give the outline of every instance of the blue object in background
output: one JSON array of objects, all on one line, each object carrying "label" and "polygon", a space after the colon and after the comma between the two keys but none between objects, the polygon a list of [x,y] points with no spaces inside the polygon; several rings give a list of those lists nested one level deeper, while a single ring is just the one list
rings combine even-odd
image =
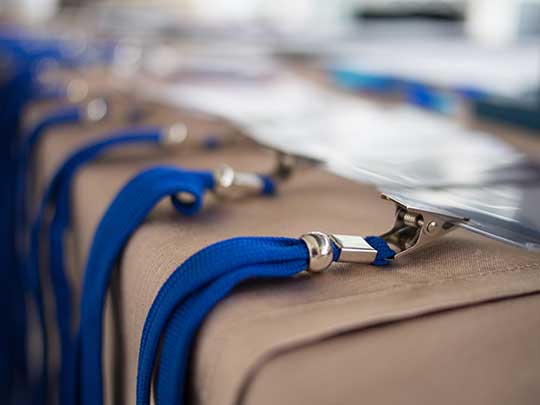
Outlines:
[{"label": "blue object in background", "polygon": [[409,82],[403,84],[406,100],[408,103],[426,110],[447,114],[451,114],[455,113],[458,102],[455,95],[443,91],[431,86],[416,82]]},{"label": "blue object in background", "polygon": [[443,88],[424,82],[382,74],[347,68],[332,67],[328,70],[330,77],[337,86],[345,89],[354,91],[373,92],[385,96],[392,96],[404,100],[410,104],[423,109],[449,115],[455,114],[463,101],[474,102],[487,99],[489,95],[481,89],[465,86]]},{"label": "blue object in background", "polygon": [[400,81],[392,76],[365,72],[360,72],[352,70],[335,68],[337,69],[330,69],[330,75],[335,84],[343,88],[350,90],[369,91],[384,94],[394,94],[399,91]]},{"label": "blue object in background", "polygon": [[[15,212],[15,180],[17,173],[16,158],[20,135],[21,120],[24,108],[33,100],[53,99],[63,97],[65,92],[60,88],[46,88],[38,79],[45,63],[52,60],[57,65],[63,67],[78,67],[84,60],[84,56],[69,44],[51,38],[35,37],[24,31],[10,27],[1,27],[0,32],[0,60],[4,68],[0,77],[0,307],[4,312],[4,322],[0,336],[0,397],[3,404],[38,404],[47,401],[42,395],[43,388],[33,384],[26,355],[27,325],[23,273],[21,259],[17,256]],[[100,52],[93,52],[93,60],[99,59]]]}]

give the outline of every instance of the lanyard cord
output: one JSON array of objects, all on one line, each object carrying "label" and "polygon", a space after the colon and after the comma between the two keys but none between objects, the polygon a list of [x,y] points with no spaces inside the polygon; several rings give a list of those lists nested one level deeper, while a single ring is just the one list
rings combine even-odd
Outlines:
[{"label": "lanyard cord", "polygon": [[18,119],[24,104],[30,97],[30,90],[27,84],[30,75],[25,72],[20,72],[2,85],[0,117],[0,130],[2,134],[2,143],[0,147],[0,257],[1,261],[0,274],[0,304],[7,315],[2,335],[0,339],[0,351],[2,355],[0,370],[0,396],[8,402],[18,400],[18,396],[23,393],[27,377],[27,354],[23,341],[26,335],[26,312],[23,288],[23,281],[18,271],[18,265],[14,235],[15,223],[14,217],[15,203],[14,195],[15,183],[15,160],[12,153],[19,125]]},{"label": "lanyard cord", "polygon": [[[37,404],[45,400],[44,392],[48,378],[48,340],[46,330],[46,322],[43,301],[43,293],[40,285],[38,273],[29,271],[28,264],[24,264],[24,253],[23,237],[26,231],[27,215],[26,197],[28,165],[33,147],[47,130],[56,125],[78,122],[80,118],[79,109],[75,106],[59,110],[40,121],[22,142],[17,159],[17,171],[15,191],[16,204],[15,209],[15,234],[20,238],[16,246],[19,250],[19,259],[23,268],[23,285],[31,297],[36,310],[38,325],[40,331],[43,356],[38,378],[39,382],[33,395]],[[26,346],[26,339],[23,335],[23,346]],[[30,252],[27,260],[32,261]]]},{"label": "lanyard cord", "polygon": [[[149,404],[151,380],[160,342],[162,342],[160,361],[158,369],[156,400],[158,404],[182,404],[184,399],[184,384],[191,345],[197,329],[209,311],[237,285],[244,280],[263,277],[268,278],[277,278],[290,277],[307,269],[309,264],[309,253],[304,242],[299,239],[258,237],[225,239],[198,252],[181,265],[169,278],[162,287],[153,303],[145,322],[140,346],[137,381],[137,405]],[[377,256],[372,265],[382,265],[388,263],[386,259],[395,254],[380,237],[366,237],[366,241],[377,250]],[[336,245],[332,244],[334,262],[339,259],[340,252]],[[215,260],[221,256],[227,260]]]},{"label": "lanyard cord", "polygon": [[[81,317],[79,335],[79,346],[81,378],[81,404],[99,405],[103,403],[102,360],[102,319],[106,292],[113,268],[123,247],[130,236],[144,220],[155,205],[164,197],[170,196],[175,209],[185,215],[192,215],[201,210],[205,192],[215,189],[216,185],[213,173],[209,171],[196,171],[167,167],[157,167],[145,171],[130,180],[118,194],[101,220],[96,231],[86,266],[81,307]],[[260,176],[264,186],[261,190],[260,194],[271,194],[273,190],[271,179]],[[191,195],[190,202],[184,202],[177,197],[178,193]]]},{"label": "lanyard cord", "polygon": [[[15,154],[22,113],[28,102],[42,96],[42,90],[37,86],[35,73],[40,61],[49,58],[60,60],[63,53],[59,48],[60,43],[29,40],[14,32],[2,30],[0,37],[0,52],[12,62],[12,75],[0,87],[0,128],[2,135],[2,143],[0,147],[1,184],[0,189],[0,208],[2,213],[0,217],[1,231],[0,253],[1,261],[1,305],[9,315],[5,321],[0,350],[3,354],[0,369],[0,396],[4,402],[20,404],[28,401],[29,393],[27,386],[28,378],[26,345],[27,321],[23,274],[19,269],[23,264],[17,254],[16,234],[17,216],[16,192],[17,160]],[[47,94],[49,99],[54,94]]]},{"label": "lanyard cord", "polygon": [[[178,404],[182,402],[168,402],[163,395],[164,384],[174,375],[180,378],[174,382],[175,388],[170,387],[169,395],[173,389],[183,393],[183,375],[189,351],[187,346],[202,319],[211,308],[240,280],[252,276],[267,276],[282,277],[291,276],[307,268],[308,253],[304,243],[298,239],[256,237],[258,238],[236,238],[223,241],[205,248],[189,258],[172,274],[161,288],[151,307],[145,322],[140,345],[137,380],[137,405],[149,404],[151,377],[162,331],[172,313],[187,320],[178,330],[171,321],[171,329],[167,329],[167,336],[176,338],[184,360],[177,356],[172,363],[166,364],[162,361],[159,374],[158,393],[157,399],[159,403]],[[168,337],[163,343],[171,342]],[[216,258],[225,258],[225,260],[216,260]],[[180,305],[184,299],[185,305]]]},{"label": "lanyard cord", "polygon": [[[49,242],[50,246],[49,265],[55,301],[56,313],[61,347],[60,390],[60,404],[66,404],[73,401],[72,387],[74,378],[71,368],[73,354],[71,330],[71,296],[69,286],[64,268],[63,237],[70,220],[70,191],[73,180],[78,171],[86,164],[96,159],[107,151],[127,145],[144,145],[160,143],[162,139],[159,129],[148,128],[139,130],[132,130],[127,134],[114,134],[103,139],[83,147],[71,155],[57,171],[46,190],[42,199],[38,212],[31,229],[31,246],[27,276],[40,318],[43,319],[43,302],[39,299],[42,295],[40,285],[39,256],[41,240],[40,236],[44,223],[45,212],[49,205],[56,205],[53,218],[49,230]],[[38,385],[47,386],[47,372],[45,368],[42,379],[43,383]],[[46,349],[46,331],[42,329],[42,333],[45,337],[43,344]],[[47,353],[44,352],[44,363],[46,364]],[[45,324],[41,322],[43,328]]]},{"label": "lanyard cord", "polygon": [[[80,122],[83,116],[78,106],[71,106],[60,109],[45,117],[37,123],[27,136],[22,139],[19,149],[17,161],[17,181],[16,196],[17,200],[16,205],[16,228],[19,235],[24,235],[27,222],[27,211],[26,200],[29,165],[31,157],[34,148],[46,132],[53,127],[61,125],[74,124]],[[21,253],[25,250],[21,248]]]},{"label": "lanyard cord", "polygon": [[[160,376],[165,376],[165,383],[158,384],[159,396],[167,404],[171,403],[166,398],[182,398],[183,386],[178,385],[182,381],[186,362],[181,360],[189,351],[189,343],[198,326],[206,314],[227,292],[244,279],[256,277],[288,277],[308,268],[309,254],[302,240],[282,238],[237,238],[210,246],[192,257],[176,270],[161,289],[151,309],[143,331],[139,361],[137,391],[138,404],[148,403],[153,366],[160,339],[170,317],[174,315],[170,337],[165,339],[168,348],[175,357],[160,367]],[[210,172],[193,172],[162,167],[148,170],[135,177],[121,190],[103,217],[96,231],[85,271],[79,335],[79,347],[81,378],[81,401],[82,405],[103,404],[102,358],[102,321],[105,295],[114,265],[126,241],[147,215],[156,203],[165,196],[172,195],[175,208],[185,214],[194,214],[200,209],[204,192],[215,187]],[[385,258],[395,255],[386,244],[374,247],[379,251],[373,264],[386,264]],[[191,194],[194,200],[189,205],[185,205],[173,196],[182,192]],[[186,343],[179,345],[180,354],[176,356],[175,341],[180,330]],[[365,238],[374,246],[379,238]],[[339,252],[334,245],[334,260],[339,257]],[[215,258],[227,256],[227,262]],[[271,193],[273,187],[269,186],[264,189]],[[173,380],[175,388],[170,387]]]},{"label": "lanyard cord", "polygon": [[38,95],[35,88],[32,67],[36,61],[27,55],[22,55],[22,60],[17,60],[17,72],[1,87],[2,107],[0,114],[0,126],[3,136],[0,155],[2,179],[0,183],[1,229],[0,255],[2,264],[2,288],[6,290],[1,293],[2,299],[2,307],[10,314],[6,320],[5,331],[0,351],[4,354],[2,361],[4,367],[0,368],[0,396],[8,403],[22,403],[28,400],[29,392],[27,388],[28,377],[26,341],[27,329],[27,318],[23,275],[19,269],[22,264],[20,258],[16,254],[18,246],[15,239],[17,220],[16,188],[17,162],[13,152],[15,148],[20,126],[20,120],[24,106]]}]

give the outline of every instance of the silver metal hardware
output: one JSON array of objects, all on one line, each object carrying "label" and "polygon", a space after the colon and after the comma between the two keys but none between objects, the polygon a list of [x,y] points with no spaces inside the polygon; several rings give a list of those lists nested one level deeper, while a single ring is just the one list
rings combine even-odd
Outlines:
[{"label": "silver metal hardware", "polygon": [[236,198],[259,193],[263,190],[264,184],[262,179],[257,175],[253,173],[235,171],[229,166],[226,165],[222,166],[214,172],[215,192],[219,197],[228,198]]},{"label": "silver metal hardware", "polygon": [[349,235],[331,234],[330,237],[340,250],[339,262],[354,263],[372,263],[375,259],[377,255],[377,251],[370,245],[361,236]]},{"label": "silver metal hardware", "polygon": [[301,156],[285,152],[275,149],[276,157],[276,164],[271,176],[277,180],[288,180],[293,174],[297,170],[303,167],[312,167],[320,162],[314,159],[308,158]]},{"label": "silver metal hardware", "polygon": [[327,269],[333,263],[333,252],[332,243],[329,235],[321,232],[312,232],[302,235],[301,238],[306,245],[309,252],[309,266],[307,270],[311,272],[321,272]]},{"label": "silver metal hardware", "polygon": [[[434,212],[405,204],[383,193],[382,197],[395,203],[396,207],[395,221],[391,230],[380,236],[396,251],[395,259],[412,252],[430,243],[454,229],[457,225],[467,221],[467,219],[442,212]],[[300,237],[308,247],[310,258],[308,271],[319,272],[328,268],[333,260],[332,242],[336,245],[340,251],[338,262],[355,263],[371,263],[376,259],[377,250],[367,243],[365,239],[359,236],[352,235],[328,234],[320,232],[311,232]]]},{"label": "silver metal hardware", "polygon": [[165,131],[162,139],[162,143],[167,146],[178,146],[184,144],[187,139],[188,139],[189,133],[187,126],[183,122],[178,122],[168,127]]},{"label": "silver metal hardware", "polygon": [[274,170],[274,176],[279,179],[284,180],[290,178],[297,164],[297,159],[295,156],[278,151],[276,152],[277,158],[276,166]]},{"label": "silver metal hardware", "polygon": [[333,251],[332,242],[336,245],[340,251],[338,262],[351,263],[361,263],[368,264],[373,262],[378,252],[366,242],[364,238],[352,235],[328,234],[321,232],[311,232],[307,234],[304,234],[301,238],[305,243],[308,249],[310,257],[308,271],[313,272],[321,272],[328,268],[333,262]]},{"label": "silver metal hardware", "polygon": [[105,98],[95,98],[89,101],[88,102],[85,107],[85,111],[86,121],[91,122],[97,122],[103,120],[107,116],[109,108],[108,109],[108,104]]},{"label": "silver metal hardware", "polygon": [[395,220],[392,229],[380,236],[397,252],[395,259],[408,254],[430,243],[451,231],[459,224],[467,221],[466,218],[454,216],[450,214],[441,212],[435,212],[402,203],[395,198],[382,193],[382,198],[396,203]]}]

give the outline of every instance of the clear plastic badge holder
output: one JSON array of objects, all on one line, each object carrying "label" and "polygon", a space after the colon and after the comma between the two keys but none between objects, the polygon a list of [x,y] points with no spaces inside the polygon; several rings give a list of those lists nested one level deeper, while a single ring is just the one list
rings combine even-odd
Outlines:
[{"label": "clear plastic badge holder", "polygon": [[404,106],[380,106],[355,98],[325,90],[291,75],[278,75],[259,81],[215,81],[145,86],[146,95],[230,121],[259,143],[286,153],[302,156],[319,162],[335,174],[358,181],[371,183],[395,199],[434,212],[443,211],[467,220],[459,225],[465,228],[531,250],[538,250],[540,246],[540,210],[534,210],[534,197],[538,201],[540,182],[540,169],[512,147],[487,134],[465,130],[453,121]]}]

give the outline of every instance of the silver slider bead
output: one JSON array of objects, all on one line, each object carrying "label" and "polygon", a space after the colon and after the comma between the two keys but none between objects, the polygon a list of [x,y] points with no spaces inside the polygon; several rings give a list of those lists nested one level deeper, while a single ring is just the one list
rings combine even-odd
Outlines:
[{"label": "silver slider bead", "polygon": [[100,97],[88,101],[85,107],[85,117],[87,122],[98,122],[102,120],[107,116],[109,109],[107,99]]},{"label": "silver slider bead", "polygon": [[185,143],[189,136],[189,132],[187,126],[181,122],[177,122],[164,129],[164,133],[162,139],[162,144],[166,146],[177,146],[181,145]]},{"label": "silver slider bead", "polygon": [[329,235],[322,232],[315,232],[317,231],[305,234],[301,236],[302,241],[306,244],[309,254],[309,266],[307,270],[311,272],[321,272],[327,269],[333,263],[333,251],[332,242]]}]

